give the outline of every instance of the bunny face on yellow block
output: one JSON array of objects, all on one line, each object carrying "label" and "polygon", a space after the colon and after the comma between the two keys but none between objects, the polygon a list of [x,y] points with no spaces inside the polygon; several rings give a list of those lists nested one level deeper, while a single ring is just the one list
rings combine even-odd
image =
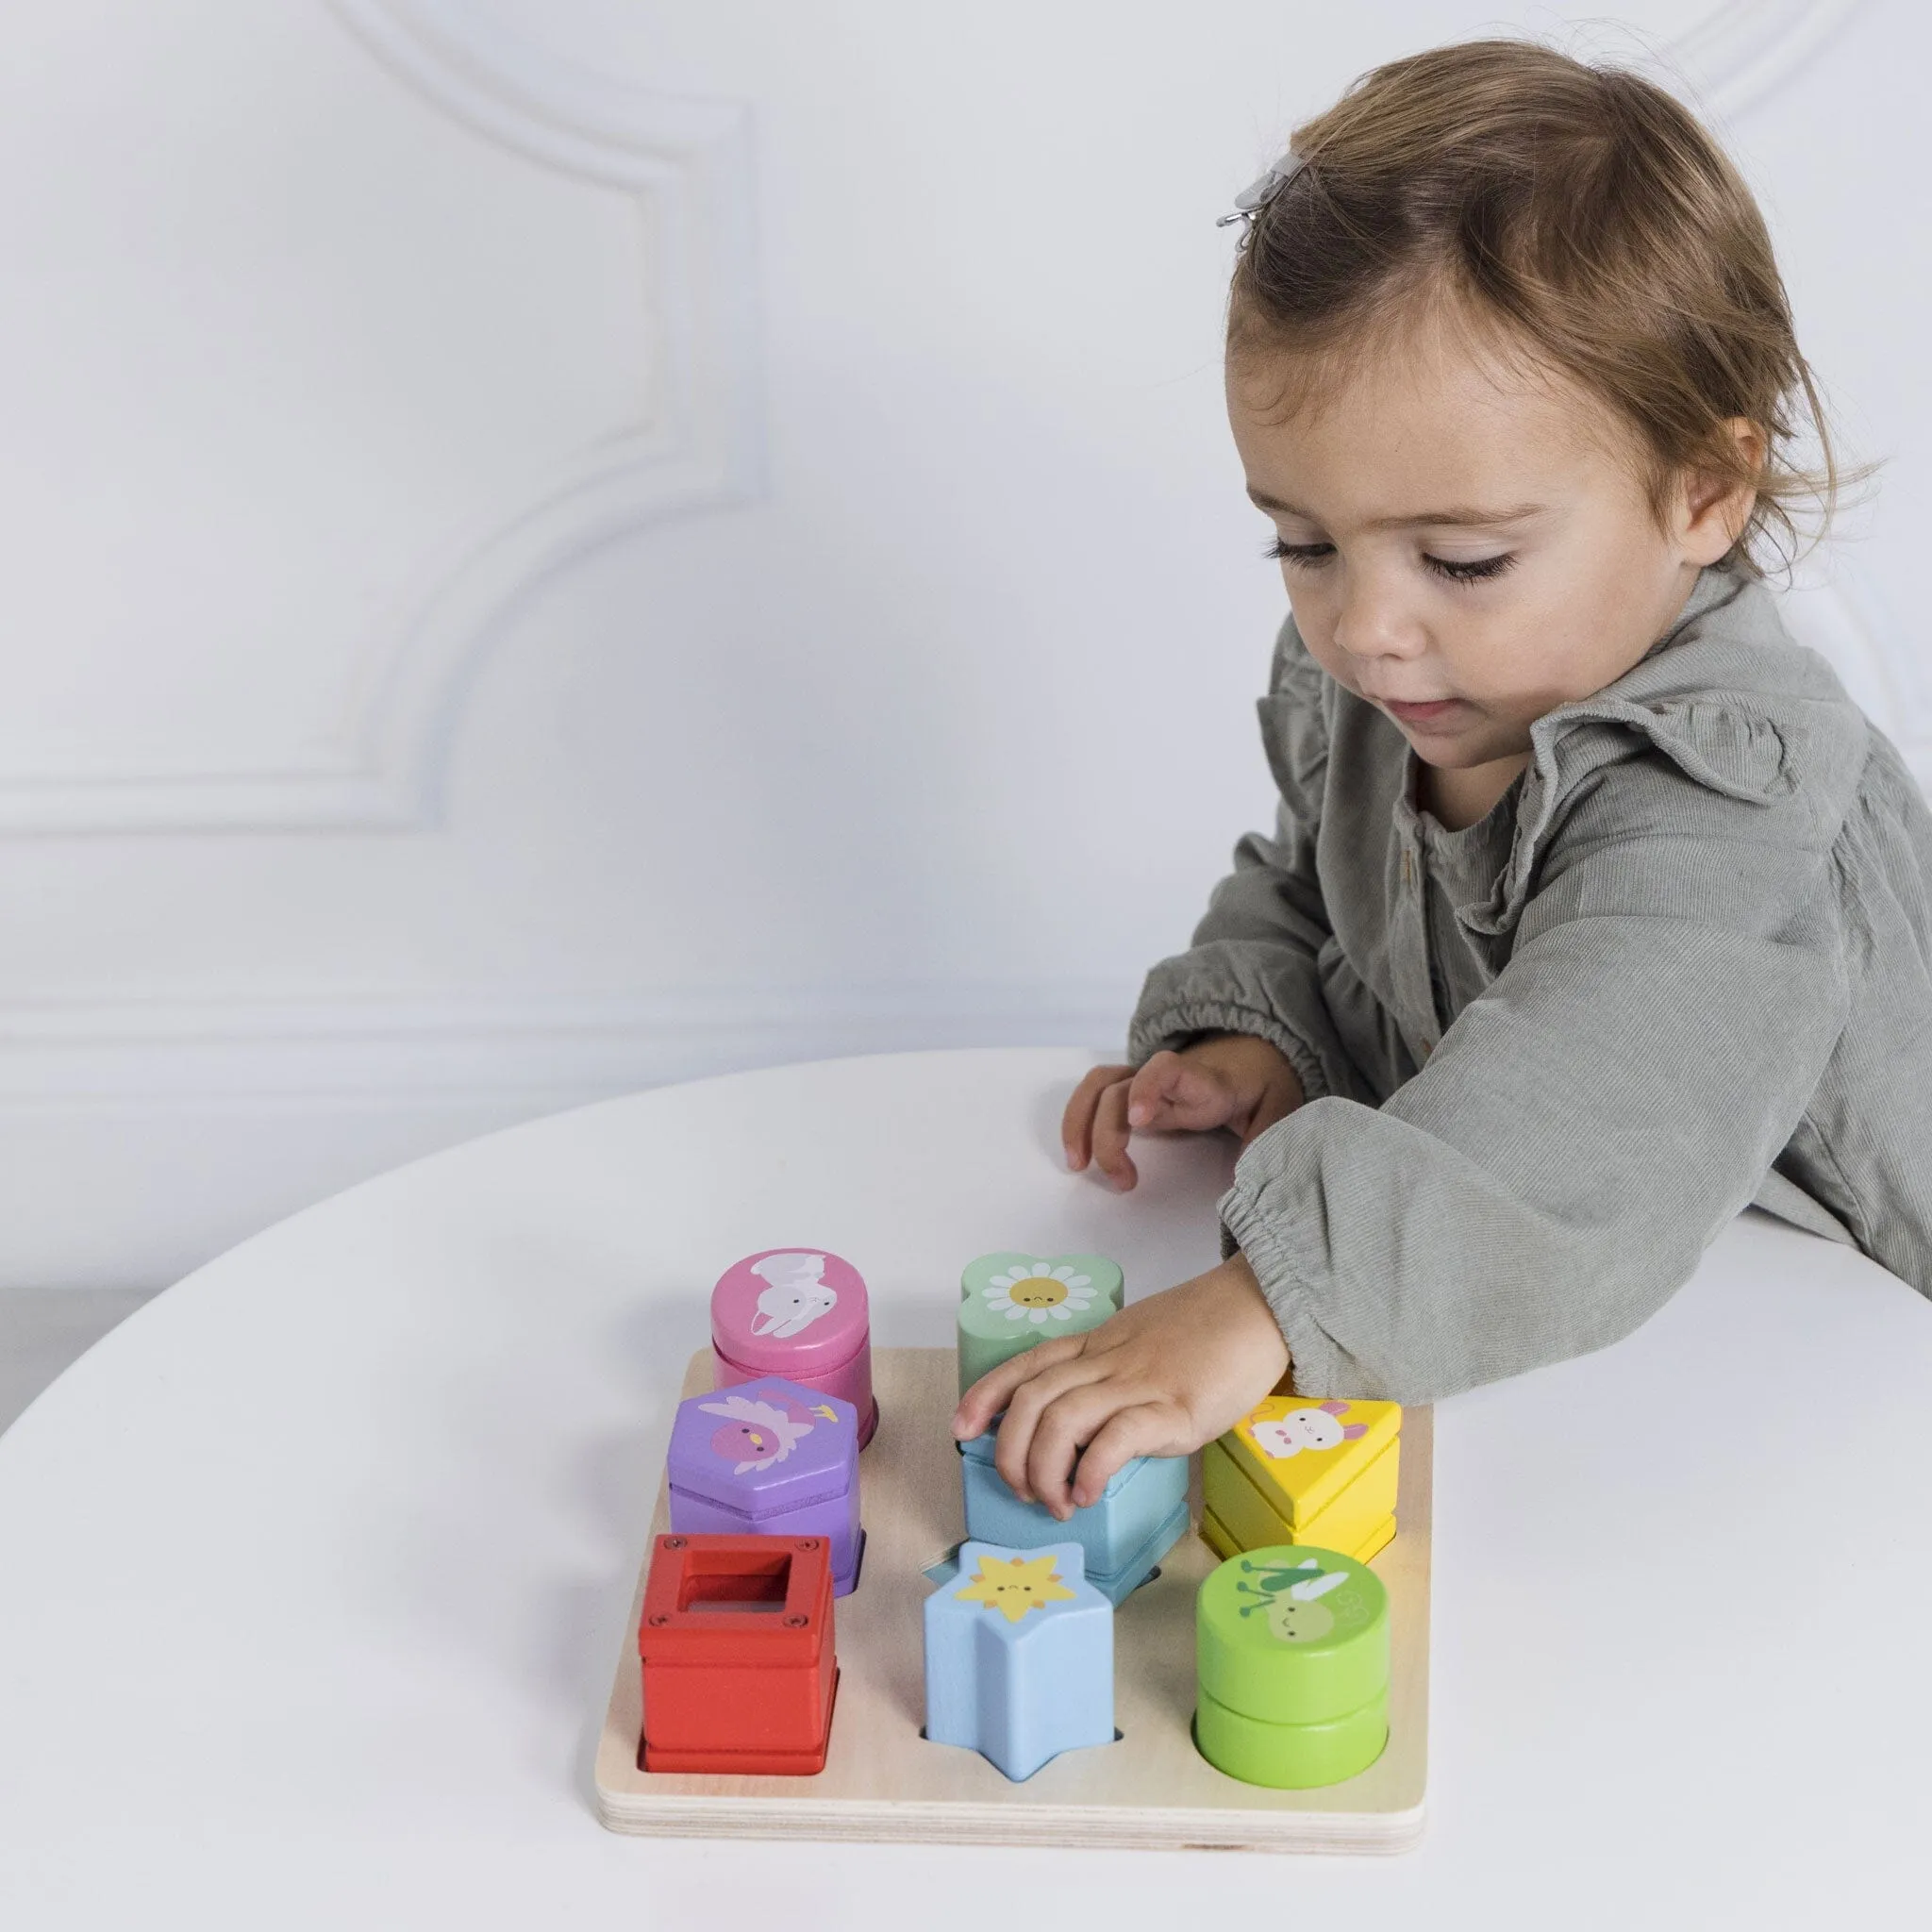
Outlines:
[{"label": "bunny face on yellow block", "polygon": [[1285,1524],[1296,1528],[1323,1510],[1386,1452],[1396,1447],[1401,1420],[1401,1406],[1391,1402],[1333,1400],[1310,1402],[1304,1398],[1275,1395],[1266,1399],[1221,1440],[1231,1458],[1265,1496]]},{"label": "bunny face on yellow block", "polygon": [[1324,1400],[1275,1395],[1261,1402],[1245,1419],[1202,1451],[1203,1536],[1224,1557],[1272,1543],[1322,1543],[1365,1561],[1392,1537],[1399,1466],[1400,1406],[1388,1402]]}]

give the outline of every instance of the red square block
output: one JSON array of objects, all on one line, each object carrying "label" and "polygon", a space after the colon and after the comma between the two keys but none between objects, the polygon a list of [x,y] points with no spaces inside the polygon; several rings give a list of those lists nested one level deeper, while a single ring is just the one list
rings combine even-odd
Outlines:
[{"label": "red square block", "polygon": [[830,1541],[824,1537],[791,1538],[692,1533],[658,1538],[647,1578],[638,1641],[642,1663],[644,1719],[639,1764],[646,1771],[810,1774],[824,1768],[837,1683]]}]

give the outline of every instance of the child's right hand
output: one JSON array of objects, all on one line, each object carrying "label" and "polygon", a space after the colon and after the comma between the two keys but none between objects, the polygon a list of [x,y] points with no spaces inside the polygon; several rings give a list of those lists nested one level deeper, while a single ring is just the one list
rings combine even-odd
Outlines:
[{"label": "child's right hand", "polygon": [[1138,1174],[1125,1149],[1131,1130],[1204,1131],[1231,1127],[1243,1145],[1304,1102],[1302,1086],[1289,1059],[1267,1040],[1237,1033],[1208,1033],[1179,1049],[1157,1052],[1140,1068],[1107,1064],[1091,1070],[1075,1089],[1063,1113],[1062,1135],[1069,1168],[1077,1173],[1091,1159],[1124,1191],[1137,1185]]}]

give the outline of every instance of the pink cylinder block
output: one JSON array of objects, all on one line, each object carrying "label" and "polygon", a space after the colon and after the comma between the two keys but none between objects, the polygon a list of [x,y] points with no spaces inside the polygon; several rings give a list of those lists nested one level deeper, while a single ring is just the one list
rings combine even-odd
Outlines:
[{"label": "pink cylinder block", "polygon": [[862,1448],[876,1428],[877,1406],[872,1390],[868,1296],[863,1279],[848,1260],[821,1249],[789,1248],[758,1252],[735,1262],[717,1281],[710,1301],[716,1388],[775,1374],[851,1403],[860,1419],[858,1442]]}]

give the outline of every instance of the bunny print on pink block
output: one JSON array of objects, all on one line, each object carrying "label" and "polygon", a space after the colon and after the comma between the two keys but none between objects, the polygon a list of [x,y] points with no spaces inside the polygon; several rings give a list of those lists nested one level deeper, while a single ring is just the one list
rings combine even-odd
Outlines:
[{"label": "bunny print on pink block", "polygon": [[776,1374],[852,1403],[858,1412],[860,1446],[869,1439],[877,1419],[870,1374],[869,1307],[865,1281],[850,1261],[825,1248],[801,1246],[765,1250],[744,1257],[724,1272],[711,1291],[711,1319],[716,1384],[721,1387]]}]

